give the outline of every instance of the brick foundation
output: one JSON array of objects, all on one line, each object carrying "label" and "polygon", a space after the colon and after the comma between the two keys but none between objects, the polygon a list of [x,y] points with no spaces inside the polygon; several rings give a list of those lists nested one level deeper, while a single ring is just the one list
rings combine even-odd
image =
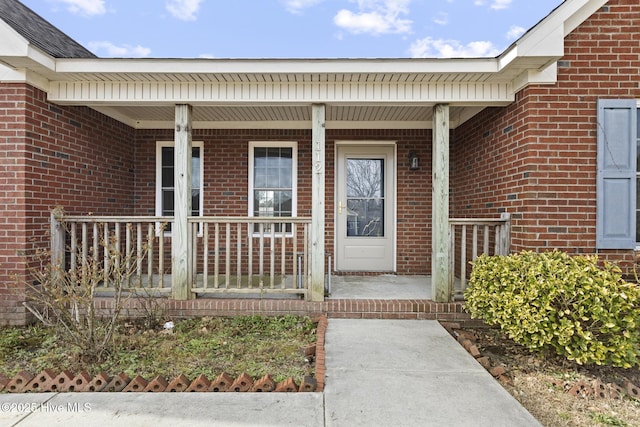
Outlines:
[{"label": "brick foundation", "polygon": [[[463,302],[443,303],[436,303],[430,300],[382,300],[370,299],[366,300],[338,299],[327,300],[323,302],[313,302],[295,299],[212,299],[202,298],[184,301],[172,300],[166,300],[163,309],[167,316],[171,318],[185,318],[209,316],[224,316],[257,315],[271,316],[288,314],[295,315],[305,315],[313,317],[324,315],[330,318],[375,319],[403,319],[434,320],[464,322],[471,321],[470,315],[463,310]],[[130,300],[126,304],[123,310],[124,317],[135,317],[144,315],[144,310],[138,306],[138,301]],[[114,309],[114,301],[110,298],[100,298],[95,302],[99,312],[107,313]]]}]

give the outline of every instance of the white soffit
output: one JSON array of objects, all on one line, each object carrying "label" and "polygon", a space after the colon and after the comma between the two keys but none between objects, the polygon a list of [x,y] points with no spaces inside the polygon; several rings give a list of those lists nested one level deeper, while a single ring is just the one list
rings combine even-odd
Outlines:
[{"label": "white soffit", "polygon": [[[311,106],[306,106],[248,106],[194,107],[192,121],[194,129],[230,129],[243,128],[266,129],[311,129]],[[424,129],[431,128],[432,120],[432,106],[413,107],[396,105],[376,106],[346,105],[328,105],[326,109],[326,129]],[[135,106],[117,108],[98,106],[96,110],[122,121],[138,129],[171,129],[175,126],[174,117],[174,106],[157,106],[153,107]],[[482,110],[485,107],[450,107],[450,127],[455,128]]]}]

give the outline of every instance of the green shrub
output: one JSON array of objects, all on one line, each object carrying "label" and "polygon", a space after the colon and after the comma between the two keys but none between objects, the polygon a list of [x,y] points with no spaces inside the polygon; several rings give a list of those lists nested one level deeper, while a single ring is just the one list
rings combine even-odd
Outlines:
[{"label": "green shrub", "polygon": [[638,355],[640,343],[640,288],[635,284],[624,282],[619,267],[606,262],[600,268],[597,255],[583,256],[573,256],[557,251],[542,253],[524,252],[507,256],[481,256],[474,263],[469,285],[465,292],[466,308],[472,317],[483,319],[488,325],[496,325],[514,341],[534,351],[553,351],[579,364],[603,364],[628,368],[639,364]]}]

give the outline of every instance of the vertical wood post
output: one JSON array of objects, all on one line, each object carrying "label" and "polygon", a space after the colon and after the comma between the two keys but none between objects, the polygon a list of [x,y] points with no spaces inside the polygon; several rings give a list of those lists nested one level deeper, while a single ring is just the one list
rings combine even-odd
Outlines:
[{"label": "vertical wood post", "polygon": [[312,208],[311,239],[311,301],[324,301],[324,263],[325,249],[324,234],[325,212],[325,105],[321,104],[313,104],[312,109]]},{"label": "vertical wood post", "polygon": [[174,299],[181,300],[189,299],[191,295],[190,288],[190,232],[188,224],[188,217],[191,213],[191,178],[192,144],[191,114],[192,110],[190,105],[176,105],[175,113],[174,184],[175,188],[174,195],[174,223],[171,231],[172,239],[172,295]]},{"label": "vertical wood post", "polygon": [[51,212],[51,264],[56,274],[63,271],[65,267],[65,229],[62,220],[64,215],[64,211],[62,207],[57,207]]},{"label": "vertical wood post", "polygon": [[450,277],[452,273],[449,268],[449,191],[449,105],[439,104],[434,106],[433,117],[433,136],[432,149],[433,153],[432,176],[433,189],[432,200],[432,298],[437,302],[448,302],[452,300],[453,294]]},{"label": "vertical wood post", "polygon": [[501,227],[500,246],[500,252],[496,255],[509,255],[510,251],[511,227],[511,214],[508,212],[502,212],[500,216],[501,220],[505,220],[505,224]]}]

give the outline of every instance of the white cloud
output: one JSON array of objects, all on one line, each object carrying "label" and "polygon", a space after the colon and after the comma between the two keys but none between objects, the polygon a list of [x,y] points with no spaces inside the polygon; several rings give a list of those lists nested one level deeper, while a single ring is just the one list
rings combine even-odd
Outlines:
[{"label": "white cloud", "polygon": [[514,40],[518,38],[527,31],[523,27],[512,25],[509,29],[506,36],[508,40]]},{"label": "white cloud", "polygon": [[368,33],[376,35],[391,33],[407,33],[411,31],[412,20],[403,19],[399,16],[408,14],[411,0],[355,0],[358,5],[358,11],[354,12],[350,10],[344,9],[340,10],[334,18],[334,22],[337,26],[355,34]]},{"label": "white cloud", "polygon": [[[506,9],[510,7],[513,0],[492,0],[490,3],[490,9],[497,10],[501,10]],[[474,5],[477,6],[483,6],[487,4],[487,0],[474,0]]]},{"label": "white cloud", "polygon": [[448,23],[448,14],[445,12],[440,12],[433,18],[433,22],[439,25],[447,25]]},{"label": "white cloud", "polygon": [[409,49],[411,56],[415,58],[440,57],[447,58],[480,57],[492,57],[497,56],[500,52],[490,41],[477,41],[471,42],[465,45],[456,40],[435,39],[428,37],[414,42]]},{"label": "white cloud", "polygon": [[67,9],[71,12],[75,14],[79,14],[91,16],[94,15],[101,15],[106,13],[106,8],[103,0],[56,0],[62,3],[67,5]]},{"label": "white cloud", "polygon": [[491,9],[496,10],[501,10],[509,8],[512,2],[512,0],[494,0],[490,7]]},{"label": "white cloud", "polygon": [[[151,49],[140,46],[133,46],[127,45],[117,46],[110,42],[106,41],[96,41],[88,43],[89,49],[97,55],[100,56],[124,58],[147,57],[151,54]],[[105,52],[104,55],[100,55],[99,52]]]},{"label": "white cloud", "polygon": [[168,0],[166,3],[166,9],[176,18],[180,20],[187,21],[192,21],[196,20],[196,15],[203,0]]},{"label": "white cloud", "polygon": [[282,0],[286,10],[291,13],[295,14],[299,14],[304,9],[309,8],[324,1],[325,0]]}]

